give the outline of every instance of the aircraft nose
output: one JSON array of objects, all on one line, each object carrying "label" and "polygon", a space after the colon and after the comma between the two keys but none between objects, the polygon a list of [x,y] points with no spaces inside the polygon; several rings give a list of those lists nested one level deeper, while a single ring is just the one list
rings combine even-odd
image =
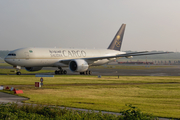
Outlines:
[{"label": "aircraft nose", "polygon": [[5,62],[7,62],[7,55],[4,59]]},{"label": "aircraft nose", "polygon": [[9,64],[10,62],[8,58],[8,57],[7,55],[4,59],[5,62]]}]

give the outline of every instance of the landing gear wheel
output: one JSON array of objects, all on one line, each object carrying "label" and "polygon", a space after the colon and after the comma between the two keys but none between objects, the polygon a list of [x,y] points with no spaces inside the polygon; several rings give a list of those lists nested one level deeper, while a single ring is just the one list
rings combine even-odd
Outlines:
[{"label": "landing gear wheel", "polygon": [[83,75],[84,73],[85,72],[80,72],[80,75]]},{"label": "landing gear wheel", "polygon": [[65,70],[64,69],[63,74],[67,74],[67,71]]},{"label": "landing gear wheel", "polygon": [[55,74],[61,74],[59,75],[63,74],[67,74],[67,71],[65,70],[59,69],[61,70],[57,70],[56,69]]},{"label": "landing gear wheel", "polygon": [[63,70],[60,70],[59,73],[62,74],[63,74]]},{"label": "landing gear wheel", "polygon": [[21,75],[21,72],[17,72],[16,75]]},{"label": "landing gear wheel", "polygon": [[58,74],[60,72],[56,70],[55,73],[56,74]]},{"label": "landing gear wheel", "polygon": [[80,75],[91,75],[91,71],[86,71],[84,72],[80,72]]}]

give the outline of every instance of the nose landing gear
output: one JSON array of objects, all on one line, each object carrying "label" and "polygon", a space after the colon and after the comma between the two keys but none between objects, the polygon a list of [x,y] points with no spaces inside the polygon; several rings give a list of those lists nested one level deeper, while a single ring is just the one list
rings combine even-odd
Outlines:
[{"label": "nose landing gear", "polygon": [[17,70],[16,75],[21,75],[20,68],[21,70],[21,66],[13,66],[16,70],[16,72]]}]

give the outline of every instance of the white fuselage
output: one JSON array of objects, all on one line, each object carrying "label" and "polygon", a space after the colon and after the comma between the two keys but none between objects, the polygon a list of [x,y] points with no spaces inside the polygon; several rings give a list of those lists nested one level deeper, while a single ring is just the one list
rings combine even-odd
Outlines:
[{"label": "white fuselage", "polygon": [[[14,66],[29,67],[65,67],[69,65],[60,62],[60,61],[68,59],[81,59],[97,57],[109,56],[113,56],[119,54],[123,54],[126,52],[115,51],[117,50],[103,49],[75,49],[57,48],[21,48],[23,49],[18,49],[10,52],[5,58],[5,61],[10,64]],[[102,59],[94,61],[87,61],[89,65],[93,66],[96,65],[102,65],[118,58],[112,58],[110,59]]]}]

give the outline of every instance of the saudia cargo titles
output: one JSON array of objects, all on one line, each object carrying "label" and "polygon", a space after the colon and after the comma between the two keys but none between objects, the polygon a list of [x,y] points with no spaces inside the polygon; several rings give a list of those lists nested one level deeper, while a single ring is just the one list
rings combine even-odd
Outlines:
[{"label": "saudia cargo titles", "polygon": [[123,52],[120,51],[123,39],[126,24],[122,24],[122,25],[107,49],[75,49],[55,48],[23,48],[12,51],[6,56],[4,60],[8,63],[12,65],[17,71],[16,75],[20,75],[21,73],[20,71],[21,67],[25,67],[26,70],[31,72],[32,71],[38,71],[42,69],[44,67],[56,67],[59,69],[55,71],[55,74],[67,74],[67,71],[62,69],[63,68],[68,66],[70,70],[74,72],[78,72],[81,74],[91,74],[91,71],[88,70],[89,66],[94,66],[106,64],[109,62],[122,58],[122,57],[131,58],[134,56],[148,55],[157,54],[164,54],[169,52],[159,52],[154,53],[146,51],[129,53]]}]

